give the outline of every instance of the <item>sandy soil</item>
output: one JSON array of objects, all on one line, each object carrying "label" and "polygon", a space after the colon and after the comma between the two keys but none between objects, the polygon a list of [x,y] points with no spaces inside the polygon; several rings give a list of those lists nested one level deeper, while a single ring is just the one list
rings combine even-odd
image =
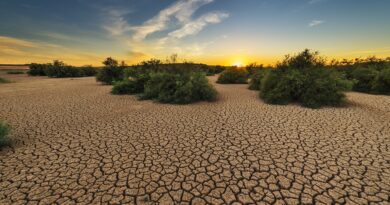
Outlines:
[{"label": "sandy soil", "polygon": [[295,105],[283,106],[266,105],[258,97],[257,92],[247,90],[245,85],[215,85],[221,96],[218,102],[181,106],[157,104],[149,101],[138,101],[132,96],[114,96],[109,94],[111,87],[98,85],[93,78],[73,79],[51,79],[40,77],[10,76],[16,83],[0,85],[0,119],[5,119],[14,127],[11,137],[15,140],[14,147],[0,150],[0,204],[100,204],[178,204],[207,204],[239,204],[261,202],[268,204],[330,204],[334,203],[365,204],[372,202],[389,205],[390,185],[390,97],[353,93],[349,93],[350,106],[343,108],[306,109]]}]

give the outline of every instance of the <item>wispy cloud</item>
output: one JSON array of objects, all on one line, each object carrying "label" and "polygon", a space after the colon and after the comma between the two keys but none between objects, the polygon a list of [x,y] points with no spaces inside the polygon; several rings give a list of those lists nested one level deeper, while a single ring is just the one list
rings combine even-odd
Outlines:
[{"label": "wispy cloud", "polygon": [[193,35],[199,33],[205,27],[209,24],[214,24],[219,23],[224,19],[228,18],[229,14],[225,12],[211,12],[209,13],[204,15],[193,21],[191,21],[185,24],[184,25],[183,27],[168,34],[169,36],[170,37],[178,39],[182,38],[186,36]]},{"label": "wispy cloud", "polygon": [[308,4],[309,3],[310,4],[314,4],[319,3],[325,0],[309,0]]},{"label": "wispy cloud", "polygon": [[225,12],[220,12],[216,11],[207,13],[194,20],[192,18],[193,14],[202,6],[212,3],[215,0],[180,0],[166,8],[161,10],[157,15],[151,18],[140,25],[131,25],[126,21],[125,16],[128,12],[112,9],[107,11],[110,20],[108,24],[104,25],[103,28],[108,31],[111,35],[116,36],[122,35],[128,32],[131,33],[133,41],[142,41],[150,35],[157,32],[168,30],[173,20],[176,19],[179,24],[180,28],[169,33],[167,37],[162,39],[162,42],[168,38],[174,38],[179,39],[189,35],[193,35],[198,33],[209,24],[215,24],[220,22],[229,16],[229,14]]},{"label": "wispy cloud", "polygon": [[312,20],[309,24],[308,26],[311,27],[315,27],[325,23],[325,21],[321,20]]}]

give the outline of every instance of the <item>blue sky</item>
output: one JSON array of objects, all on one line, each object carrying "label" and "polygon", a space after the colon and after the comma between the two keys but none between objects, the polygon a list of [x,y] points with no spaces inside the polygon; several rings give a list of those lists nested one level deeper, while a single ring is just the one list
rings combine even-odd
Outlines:
[{"label": "blue sky", "polygon": [[381,57],[390,56],[390,1],[386,0],[219,0],[70,0],[63,1],[43,0],[1,0],[0,5],[0,63],[15,63],[48,62],[54,59],[59,59],[71,64],[79,65],[86,64],[99,65],[103,58],[109,56],[128,62],[129,64],[152,58],[164,59],[172,53],[178,53],[179,59],[214,64],[226,64],[258,62],[263,63],[273,63],[285,54],[297,52],[305,48],[317,50],[330,58],[350,58],[374,55]]}]

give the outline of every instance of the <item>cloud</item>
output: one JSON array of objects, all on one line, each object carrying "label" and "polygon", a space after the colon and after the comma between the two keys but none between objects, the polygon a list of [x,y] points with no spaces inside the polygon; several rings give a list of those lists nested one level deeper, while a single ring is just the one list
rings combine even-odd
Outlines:
[{"label": "cloud", "polygon": [[170,6],[162,10],[155,16],[146,21],[142,24],[137,26],[131,25],[126,21],[125,16],[130,12],[113,9],[106,10],[110,21],[102,27],[114,36],[120,36],[131,32],[133,41],[142,41],[150,35],[154,33],[166,30],[171,26],[173,19],[176,19],[179,24],[180,28],[169,33],[167,37],[160,39],[160,42],[164,42],[169,38],[174,38],[179,39],[189,35],[193,35],[198,33],[209,24],[215,24],[220,22],[229,16],[229,14],[225,12],[220,12],[214,11],[203,15],[197,19],[193,20],[192,17],[195,12],[201,7],[207,4],[214,2],[214,0],[180,0]]},{"label": "cloud", "polygon": [[325,21],[321,20],[312,20],[309,24],[308,26],[311,27],[315,27],[325,23]]},{"label": "cloud", "polygon": [[128,54],[130,57],[139,58],[141,58],[147,56],[145,53],[141,52],[133,51],[129,51]]},{"label": "cloud", "polygon": [[109,21],[107,24],[103,25],[103,28],[107,31],[112,35],[114,36],[118,36],[123,34],[126,32],[131,30],[131,27],[125,19],[125,15],[129,14],[131,12],[130,11],[114,9],[108,9],[104,11],[107,13],[107,14]]},{"label": "cloud", "polygon": [[325,0],[311,0],[307,3],[312,4],[314,4],[319,3]]},{"label": "cloud", "polygon": [[180,23],[184,24],[188,22],[195,11],[196,11],[202,6],[210,3],[215,0],[181,0],[170,6],[160,11],[158,15],[145,22],[143,25],[134,27],[131,29],[135,31],[133,38],[135,40],[143,40],[149,35],[153,33],[167,29],[168,24],[172,17],[175,17]]},{"label": "cloud", "polygon": [[193,21],[188,22],[181,28],[168,34],[168,36],[173,38],[180,39],[186,36],[193,35],[198,33],[205,27],[209,24],[214,24],[219,23],[224,19],[228,18],[230,14],[223,12],[211,12],[209,13],[204,15]]}]

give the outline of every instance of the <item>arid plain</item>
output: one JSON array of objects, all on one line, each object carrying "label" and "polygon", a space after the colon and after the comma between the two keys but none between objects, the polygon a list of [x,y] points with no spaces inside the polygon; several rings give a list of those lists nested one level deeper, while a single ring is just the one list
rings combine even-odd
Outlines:
[{"label": "arid plain", "polygon": [[[174,105],[158,104],[151,101],[139,101],[133,96],[115,96],[110,94],[111,86],[102,86],[92,78],[64,79],[51,79],[44,77],[2,75],[15,82],[0,85],[0,119],[7,119],[13,129],[10,137],[14,140],[11,148],[0,150],[0,204],[157,204],[191,204],[313,204],[367,204],[371,202],[379,204],[390,204],[390,97],[357,93],[347,93],[349,105],[341,108],[306,109],[297,105],[277,106],[263,103],[256,92],[248,90],[246,85],[214,85],[220,94],[217,102],[188,105]],[[215,82],[217,77],[210,77],[210,81]]]}]

